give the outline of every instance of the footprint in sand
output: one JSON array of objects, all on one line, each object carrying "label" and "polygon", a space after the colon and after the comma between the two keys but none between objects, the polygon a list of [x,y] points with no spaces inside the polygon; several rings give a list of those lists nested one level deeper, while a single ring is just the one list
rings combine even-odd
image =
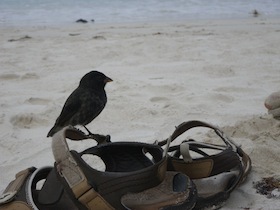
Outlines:
[{"label": "footprint in sand", "polygon": [[230,92],[241,93],[247,92],[245,93],[254,93],[258,91],[258,90],[254,88],[244,87],[239,87],[230,86],[226,87],[220,87],[213,90],[217,92],[222,92],[226,93]]},{"label": "footprint in sand", "polygon": [[32,97],[27,100],[24,102],[34,105],[45,105],[49,103],[50,101],[51,100],[40,98]]},{"label": "footprint in sand", "polygon": [[0,75],[0,80],[14,80],[20,78],[20,76],[16,74],[8,73],[6,74],[4,74]]},{"label": "footprint in sand", "polygon": [[161,108],[166,108],[170,106],[170,103],[167,102],[171,101],[167,98],[165,97],[154,97],[150,98],[150,101],[154,103],[161,103],[162,104],[163,102],[163,107]]},{"label": "footprint in sand", "polygon": [[222,65],[210,65],[212,66],[208,66],[203,68],[204,72],[210,76],[208,77],[215,78],[223,78],[234,77],[236,74],[235,70],[231,68],[226,67]]},{"label": "footprint in sand", "polygon": [[39,126],[48,124],[47,123],[47,121],[41,118],[33,113],[26,113],[24,114],[18,114],[10,118],[10,121],[13,126],[20,128],[29,128]]},{"label": "footprint in sand", "polygon": [[226,103],[230,103],[234,101],[234,98],[230,96],[224,94],[220,94],[220,93],[218,94],[213,94],[211,97],[212,100],[217,101],[221,101]]},{"label": "footprint in sand", "polygon": [[7,74],[1,74],[0,76],[0,80],[13,80],[20,79],[24,80],[29,79],[37,79],[40,77],[37,74],[33,73],[27,73],[21,76],[17,74],[9,73],[5,73]]},{"label": "footprint in sand", "polygon": [[35,73],[28,73],[24,74],[21,78],[22,80],[33,79],[37,79],[40,77]]}]

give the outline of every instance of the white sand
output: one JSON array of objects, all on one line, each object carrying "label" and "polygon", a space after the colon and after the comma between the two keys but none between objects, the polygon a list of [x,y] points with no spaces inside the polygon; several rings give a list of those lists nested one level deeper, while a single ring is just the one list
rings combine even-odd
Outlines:
[{"label": "white sand", "polygon": [[[45,137],[60,112],[65,100],[76,87],[81,77],[94,68],[103,72],[115,81],[106,86],[108,103],[102,114],[87,127],[94,132],[112,135],[112,141],[139,141],[152,142],[156,139],[163,139],[170,135],[176,125],[189,120],[202,120],[220,126],[234,139],[243,146],[244,150],[251,156],[253,163],[253,170],[245,183],[232,193],[224,209],[280,209],[280,199],[269,199],[257,193],[253,186],[253,182],[258,181],[263,177],[280,175],[280,122],[269,116],[264,105],[265,98],[271,93],[280,90],[280,19],[268,19],[256,18],[248,20],[229,20],[189,21],[177,23],[144,23],[116,25],[103,25],[91,24],[66,26],[62,28],[48,27],[20,28],[1,28],[0,47],[0,61],[1,65],[0,80],[0,95],[1,99],[0,126],[1,131],[0,146],[0,194],[17,172],[30,166],[37,167],[54,164],[51,149],[51,140]],[[91,142],[75,144],[75,149],[79,150],[96,144]],[[27,35],[32,38],[9,42],[10,39],[18,39]]]}]

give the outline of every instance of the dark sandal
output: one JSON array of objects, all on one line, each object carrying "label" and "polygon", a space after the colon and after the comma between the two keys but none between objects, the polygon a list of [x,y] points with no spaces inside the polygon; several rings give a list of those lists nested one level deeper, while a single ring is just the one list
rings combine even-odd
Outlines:
[{"label": "dark sandal", "polygon": [[[29,168],[21,171],[16,175],[16,179],[10,183],[0,198],[0,210],[60,210],[78,210],[78,209],[66,193],[64,193],[63,187],[58,180],[54,172],[53,167],[47,166],[38,169],[34,167]],[[42,188],[40,188],[40,181],[44,181],[44,184]]]},{"label": "dark sandal", "polygon": [[231,192],[245,180],[251,169],[251,159],[244,151],[231,140],[218,128],[205,122],[197,121],[189,121],[181,124],[177,127],[172,135],[169,139],[156,143],[161,146],[173,141],[182,134],[192,128],[199,127],[204,127],[212,129],[224,143],[222,144],[214,144],[199,142],[192,139],[186,140],[178,145],[169,147],[168,154],[168,165],[167,170],[172,171],[178,171],[183,173],[190,177],[196,185],[198,193],[198,197],[196,205],[194,209],[217,209],[224,205],[225,201],[229,198]]},{"label": "dark sandal", "polygon": [[[163,155],[161,147],[149,144],[132,142],[119,142],[102,144],[79,153],[75,151],[70,151],[66,142],[66,137],[71,139],[73,134],[77,135],[77,132],[67,128],[53,136],[53,151],[56,162],[55,166],[60,180],[75,204],[81,209],[90,209],[99,210],[112,209],[123,210],[121,209],[149,210],[164,209],[162,210],[175,209],[192,209],[195,204],[196,198],[196,190],[194,185],[186,175],[176,172],[166,172],[167,157]],[[93,168],[84,161],[83,155],[89,155],[96,156],[102,159],[106,167],[106,171],[100,171]],[[159,192],[155,197],[148,197],[156,192]],[[147,158],[148,153],[152,158]]]}]

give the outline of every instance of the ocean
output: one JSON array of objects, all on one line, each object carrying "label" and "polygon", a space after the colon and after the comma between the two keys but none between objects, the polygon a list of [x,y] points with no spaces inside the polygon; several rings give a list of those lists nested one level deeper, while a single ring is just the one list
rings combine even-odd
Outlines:
[{"label": "ocean", "polygon": [[172,21],[188,19],[212,19],[245,18],[254,16],[252,13],[255,9],[262,17],[278,17],[280,14],[280,0],[0,0],[0,26],[35,25],[52,25],[73,23],[79,19],[84,19],[91,22],[102,23],[136,22],[159,21]]}]

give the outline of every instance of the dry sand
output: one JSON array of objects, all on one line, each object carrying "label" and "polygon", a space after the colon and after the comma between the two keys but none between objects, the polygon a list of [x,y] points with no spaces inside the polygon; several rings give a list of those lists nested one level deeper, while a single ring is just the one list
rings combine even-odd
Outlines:
[{"label": "dry sand", "polygon": [[[253,169],[246,182],[232,193],[224,209],[280,209],[280,198],[269,199],[257,193],[252,184],[267,176],[280,176],[280,128],[280,122],[269,116],[263,102],[270,93],[280,90],[280,19],[252,18],[254,19],[189,21],[173,23],[145,23],[105,25],[89,24],[58,27],[1,28],[0,47],[0,89],[1,105],[0,120],[0,194],[13,178],[16,172],[30,166],[38,167],[53,164],[51,140],[45,137],[60,112],[65,100],[76,87],[81,77],[94,68],[103,72],[115,81],[107,85],[108,104],[102,113],[87,127],[94,132],[111,135],[113,141],[139,141],[152,142],[156,139],[163,139],[170,135],[176,125],[189,120],[202,120],[219,126],[227,132],[229,136],[238,142],[251,157],[253,162]],[[78,150],[94,145],[89,141],[81,144],[70,144]]]}]

